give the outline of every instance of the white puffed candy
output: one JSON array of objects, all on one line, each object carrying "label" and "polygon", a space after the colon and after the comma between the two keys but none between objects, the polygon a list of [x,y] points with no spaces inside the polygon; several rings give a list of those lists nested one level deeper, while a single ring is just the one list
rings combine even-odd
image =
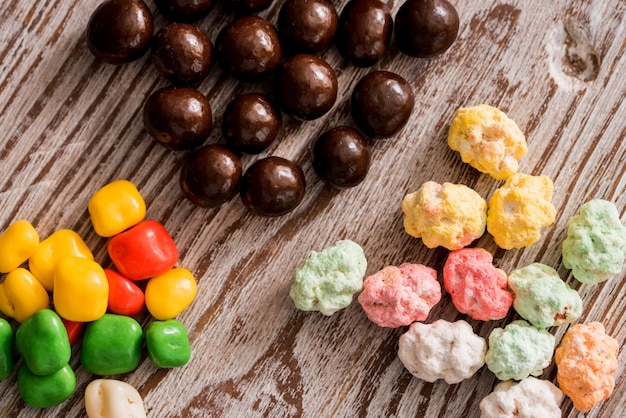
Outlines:
[{"label": "white puffed candy", "polygon": [[431,324],[413,323],[407,332],[400,337],[398,355],[405,367],[415,376],[429,382],[434,382],[438,379],[443,379],[449,384],[454,384],[470,377],[483,366],[485,353],[487,348],[485,339],[475,334],[467,322],[460,320],[453,323],[440,319]]},{"label": "white puffed candy", "polygon": [[563,415],[559,406],[563,398],[563,392],[550,381],[542,380],[533,377],[529,377],[516,384],[510,380],[499,383],[491,394],[482,399],[480,403],[481,418],[532,418],[536,417],[549,418],[559,418]]},{"label": "white puffed candy", "polygon": [[141,396],[138,392],[132,385],[118,380],[110,379],[97,379],[89,383],[85,391],[85,405],[87,414],[89,418],[146,418],[146,414]]}]

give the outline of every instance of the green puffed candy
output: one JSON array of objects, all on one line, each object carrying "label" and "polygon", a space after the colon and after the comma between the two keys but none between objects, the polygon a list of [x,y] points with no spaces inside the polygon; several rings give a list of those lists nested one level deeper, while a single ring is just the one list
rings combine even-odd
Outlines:
[{"label": "green puffed candy", "polygon": [[17,348],[31,372],[36,375],[43,376],[51,374],[63,367],[69,362],[71,354],[71,347],[66,329],[60,317],[53,311],[49,309],[41,309],[26,320],[17,328],[15,339]]},{"label": "green puffed candy", "polygon": [[90,372],[96,375],[105,376],[117,375],[129,372],[135,369],[139,363],[142,355],[143,337],[143,332],[139,323],[131,317],[107,313],[97,320],[88,324],[83,337],[83,343],[80,354],[81,364]]},{"label": "green puffed candy", "polygon": [[581,206],[580,214],[569,218],[567,236],[562,245],[562,257],[564,266],[572,271],[573,275],[578,281],[588,284],[596,284],[608,280],[612,275],[616,275],[621,272],[626,254],[626,227],[621,223],[617,209],[613,203],[602,199],[594,199]]},{"label": "green puffed candy", "polygon": [[298,309],[306,311],[318,311],[325,315],[331,315],[337,311],[346,307],[352,302],[353,294],[363,290],[363,280],[367,266],[367,261],[361,246],[350,240],[341,240],[319,252],[312,251],[308,253],[304,263],[295,273],[295,281],[290,288],[290,295]]},{"label": "green puffed candy", "polygon": [[162,368],[166,368],[179,367],[184,365],[189,361],[191,353],[187,331],[183,324],[179,321],[174,319],[153,322],[146,328],[146,344],[149,357],[152,363],[156,366]]},{"label": "green puffed candy", "polygon": [[15,365],[14,344],[14,335],[13,330],[9,322],[3,318],[0,318],[0,380],[6,379],[12,374]]},{"label": "green puffed candy", "polygon": [[46,408],[58,405],[68,399],[75,389],[76,383],[75,375],[69,364],[68,364],[51,374],[43,376],[34,375],[23,362],[18,371],[17,382],[18,380],[18,389],[24,401],[32,407],[39,408]]},{"label": "green puffed candy", "polygon": [[518,314],[535,326],[542,328],[561,325],[574,322],[582,314],[582,301],[577,291],[573,289],[561,279],[557,271],[546,265],[539,263],[534,263],[526,267],[512,271],[508,278],[508,284],[514,295],[513,305]]},{"label": "green puffed candy", "polygon": [[530,375],[537,376],[550,364],[554,349],[555,337],[545,330],[537,328],[523,320],[516,320],[507,325],[504,329],[496,327],[489,336],[489,347],[485,357],[485,362],[490,370],[501,380],[522,380]]}]

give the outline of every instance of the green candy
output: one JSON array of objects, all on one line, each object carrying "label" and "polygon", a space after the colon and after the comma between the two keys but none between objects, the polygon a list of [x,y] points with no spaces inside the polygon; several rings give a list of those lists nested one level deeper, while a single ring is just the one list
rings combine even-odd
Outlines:
[{"label": "green candy", "polygon": [[11,326],[8,321],[0,317],[0,380],[6,379],[12,374],[15,363],[15,358],[13,349],[14,339],[14,334]]},{"label": "green candy", "polygon": [[19,369],[17,378],[18,384],[18,389],[22,397],[27,404],[36,408],[45,408],[58,405],[68,399],[75,389],[76,383],[75,375],[69,364],[48,375],[40,376],[33,374],[24,362]]},{"label": "green candy", "polygon": [[146,330],[146,344],[149,357],[152,363],[156,366],[162,368],[169,368],[183,366],[189,361],[191,353],[188,336],[186,329],[182,323],[174,319],[163,321],[156,321],[151,323]]},{"label": "green candy", "polygon": [[143,332],[139,323],[131,317],[107,313],[99,319],[87,325],[83,339],[83,344],[80,354],[81,364],[90,372],[96,375],[107,376],[122,374],[134,370],[139,363],[142,355]]},{"label": "green candy", "polygon": [[69,362],[71,354],[71,348],[68,335],[61,318],[53,311],[49,309],[41,309],[25,321],[18,327],[15,338],[17,348],[32,373],[39,376],[50,375],[63,367]]}]

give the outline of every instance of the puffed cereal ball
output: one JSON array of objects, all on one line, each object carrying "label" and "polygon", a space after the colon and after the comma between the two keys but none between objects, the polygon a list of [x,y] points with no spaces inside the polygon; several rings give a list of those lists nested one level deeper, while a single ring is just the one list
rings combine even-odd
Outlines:
[{"label": "puffed cereal ball", "polygon": [[588,284],[594,284],[608,280],[612,275],[616,275],[621,272],[626,254],[626,227],[621,223],[617,209],[613,203],[602,199],[594,199],[582,205],[579,215],[571,217],[568,222],[567,238],[563,241],[562,252],[563,264],[567,268],[572,270],[572,274],[578,281]]},{"label": "puffed cereal ball", "polygon": [[527,152],[527,146],[525,137],[515,122],[497,108],[483,104],[472,107],[466,108],[459,108],[456,112],[448,134],[448,144],[450,148],[460,153],[462,160],[481,172],[486,173],[499,180],[505,180],[518,171],[518,160],[525,156]]},{"label": "puffed cereal ball", "polygon": [[494,192],[489,202],[489,208],[487,214],[487,230],[493,237],[497,245],[504,249],[517,249],[530,246],[541,238],[541,228],[552,224],[556,216],[556,209],[551,202],[553,190],[553,184],[551,179],[545,175],[535,176],[518,173],[510,177],[505,184]]},{"label": "puffed cereal ball", "polygon": [[501,382],[495,387],[493,392],[480,401],[481,418],[509,418],[530,417],[553,418],[561,418],[562,412],[559,406],[564,396],[562,391],[550,381],[542,380],[533,377],[529,377],[517,383],[510,380]]},{"label": "puffed cereal ball", "polygon": [[424,244],[430,248],[441,246],[451,250],[463,248],[485,233],[487,202],[474,190],[462,184],[445,183],[441,185],[433,181],[426,181],[416,192],[406,195],[402,202],[402,208],[404,215],[404,227],[406,232],[413,237],[422,238]]},{"label": "puffed cereal ball", "polygon": [[577,324],[568,329],[563,338],[560,347],[556,349],[555,360],[557,367],[557,381],[562,391],[571,398],[575,407],[584,412],[588,411],[611,395],[615,386],[614,374],[618,365],[617,357],[619,349],[619,343],[614,338],[606,334],[604,326],[599,321],[586,324]]},{"label": "puffed cereal ball", "polygon": [[486,349],[486,343],[484,339],[473,332],[472,328],[467,322],[460,320],[453,323],[440,319],[430,324],[425,324],[418,322],[412,324],[407,332],[400,337],[398,355],[404,366],[415,376],[428,382],[434,382],[439,379],[443,379],[449,384],[454,384],[471,377],[483,366]]}]

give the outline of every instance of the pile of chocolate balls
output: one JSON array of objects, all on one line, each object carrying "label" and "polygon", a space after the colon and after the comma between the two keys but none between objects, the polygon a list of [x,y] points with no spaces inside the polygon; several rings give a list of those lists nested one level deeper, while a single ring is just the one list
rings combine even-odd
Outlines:
[{"label": "pile of chocolate balls", "polygon": [[[86,30],[87,45],[94,55],[112,64],[123,64],[142,58],[149,50],[154,67],[173,84],[153,92],[145,103],[143,117],[144,127],[157,142],[172,150],[192,150],[181,170],[180,185],[187,198],[201,207],[215,207],[231,199],[239,192],[243,203],[251,212],[263,216],[280,216],[294,209],[304,197],[305,181],[302,169],[294,162],[274,155],[259,159],[243,172],[239,154],[259,154],[271,145],[280,131],[282,114],[304,121],[319,118],[328,112],[336,101],[338,85],[334,70],[320,55],[334,43],[338,51],[356,67],[369,67],[378,62],[389,47],[393,32],[399,50],[413,57],[430,57],[446,51],[456,39],[460,22],[455,8],[446,0],[406,0],[393,19],[388,6],[382,0],[349,0],[339,14],[331,0],[285,0],[280,8],[276,27],[267,20],[255,14],[268,8],[274,0],[229,0],[237,18],[220,30],[214,45],[204,31],[192,24],[209,14],[216,0],[154,0],[158,10],[172,21],[154,34],[153,14],[143,0],[106,0],[93,11]],[[361,78],[355,86],[350,101],[351,114],[359,131],[346,126],[338,126],[322,134],[312,145],[313,170],[327,183],[336,188],[347,188],[359,185],[369,170],[371,152],[368,141],[393,136],[407,123],[416,100],[410,84],[399,75],[388,71],[372,71]],[[208,98],[194,88],[207,77],[214,61],[229,75],[242,82],[272,78],[273,97],[263,93],[246,93],[233,98],[223,111],[222,130],[225,144],[203,145],[213,126],[212,110]]]}]

